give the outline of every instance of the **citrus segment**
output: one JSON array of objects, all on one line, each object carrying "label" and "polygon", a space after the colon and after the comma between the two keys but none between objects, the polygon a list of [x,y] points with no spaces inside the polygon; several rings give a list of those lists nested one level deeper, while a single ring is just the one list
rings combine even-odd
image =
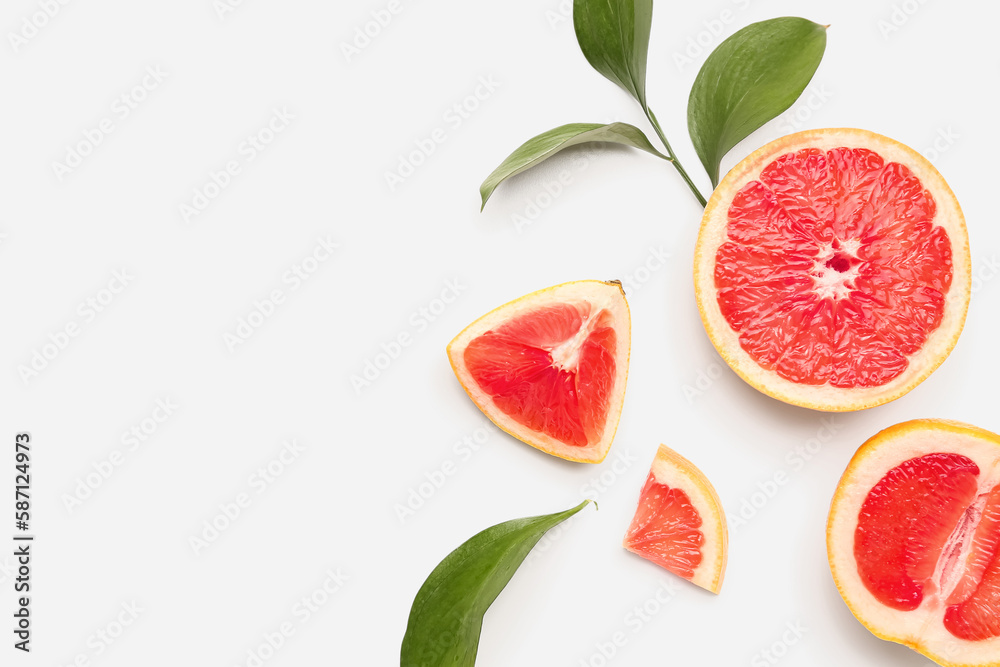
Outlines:
[{"label": "citrus segment", "polygon": [[947,355],[961,331],[969,297],[970,274],[967,235],[960,208],[943,179],[921,155],[889,139],[859,129],[805,131],[771,143],[744,160],[725,177],[707,206],[696,253],[695,280],[698,302],[709,336],[726,361],[746,380],[764,392],[788,402],[824,410],[849,410],[878,405],[901,395],[923,380]]},{"label": "citrus segment", "polygon": [[546,306],[519,316],[510,322],[474,338],[464,351],[465,362],[474,380],[491,396],[498,407],[521,425],[546,434],[571,446],[582,447],[600,436],[606,421],[615,369],[616,336],[608,310],[602,310],[591,317],[590,304],[584,303]]},{"label": "citrus segment", "polygon": [[956,605],[970,598],[975,592],[980,582],[984,579],[987,568],[996,561],[1000,550],[1000,488],[994,488],[989,495],[981,498],[983,502],[970,507],[968,523],[973,526],[978,519],[979,524],[976,530],[966,568],[966,574],[948,600],[948,605]]},{"label": "citrus segment", "polygon": [[499,308],[467,327],[447,348],[456,375],[475,403],[500,427],[529,444],[554,455],[577,461],[598,462],[604,458],[614,435],[623,399],[628,362],[630,329],[628,310],[619,282],[578,281],[535,292]]},{"label": "citrus segment", "polygon": [[641,493],[638,510],[625,539],[626,547],[689,581],[702,560],[701,547],[705,538],[701,530],[702,520],[684,491],[656,482],[651,473]]},{"label": "citrus segment", "polygon": [[859,571],[869,591],[884,604],[893,608],[908,611],[918,608],[922,602],[924,586],[933,585],[932,578],[945,546],[966,510],[976,496],[979,469],[971,460],[961,455],[935,453],[905,462],[888,472],[869,493],[859,514],[854,546]]},{"label": "citrus segment", "polygon": [[694,465],[662,444],[640,495],[637,509],[623,542],[625,548],[685,579],[714,593],[718,593],[723,581],[727,556],[728,536],[724,513],[717,495],[705,476]]},{"label": "citrus segment", "polygon": [[983,576],[981,582],[973,594],[962,602],[949,607],[944,618],[944,625],[955,637],[970,641],[980,641],[1000,637],[1000,560],[994,556]]},{"label": "citrus segment", "polygon": [[878,636],[910,646],[943,665],[1000,665],[1000,436],[967,425],[939,420],[918,420],[893,426],[874,436],[859,449],[841,480],[832,504],[828,526],[828,547],[831,569],[841,594],[856,617]]}]

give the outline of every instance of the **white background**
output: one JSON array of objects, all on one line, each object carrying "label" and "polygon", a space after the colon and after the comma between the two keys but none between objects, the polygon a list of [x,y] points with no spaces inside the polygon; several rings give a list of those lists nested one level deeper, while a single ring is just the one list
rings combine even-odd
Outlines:
[{"label": "white background", "polygon": [[[724,368],[703,332],[692,295],[691,260],[701,209],[669,166],[637,151],[579,151],[502,186],[481,215],[477,185],[510,151],[532,135],[564,123],[624,120],[648,129],[631,99],[590,69],[556,0],[408,2],[359,54],[342,50],[388,0],[345,3],[247,1],[221,16],[210,0],[146,3],[106,0],[68,3],[16,50],[10,40],[39,9],[38,0],[7,0],[2,11],[0,163],[0,431],[3,435],[0,499],[13,496],[13,433],[27,429],[34,436],[34,652],[16,653],[5,628],[1,664],[91,665],[247,665],[266,636],[288,622],[294,631],[266,665],[395,665],[410,605],[423,579],[450,550],[481,529],[507,519],[566,509],[590,493],[600,500],[528,561],[486,616],[479,666],[604,665],[598,649],[621,631],[627,640],[607,665],[761,665],[773,644],[784,665],[926,665],[922,656],[874,638],[851,616],[830,579],[823,540],[828,501],[854,449],[880,428],[914,417],[948,417],[1000,430],[994,385],[1000,280],[990,281],[1000,246],[996,215],[996,8],[988,3],[907,1],[905,11],[888,1],[657,3],[647,80],[650,101],[681,159],[703,190],[709,187],[685,131],[686,94],[708,49],[748,22],[794,13],[830,25],[828,50],[811,88],[792,110],[733,150],[723,169],[767,141],[797,129],[851,125],[885,133],[930,155],[956,191],[968,219],[977,284],[965,332],[950,359],[922,386],[887,407],[836,417],[830,439],[822,415],[767,399]],[[493,307],[538,288],[583,278],[631,280],[632,362],[624,411],[612,453],[600,467],[566,463],[491,431],[452,375],[443,348],[462,327]],[[650,462],[660,441],[688,456],[713,480],[731,517],[756,513],[732,533],[728,577],[718,599],[682,582],[667,605],[654,600],[668,574],[619,547]],[[186,221],[180,211],[232,159],[241,170],[201,213]],[[233,351],[224,338],[277,288],[285,301]],[[385,177],[439,127],[445,141],[393,190]],[[61,180],[53,169],[106,117],[115,129]],[[360,393],[350,380],[402,333],[411,343]],[[190,541],[242,492],[252,502],[197,554]],[[297,290],[282,277],[311,254],[320,236],[340,245]],[[276,108],[295,117],[252,162],[240,144],[268,124]],[[158,398],[180,406],[132,452],[121,438],[153,415]],[[72,322],[80,331],[26,382],[19,369]],[[123,119],[114,104],[157,66],[167,76]],[[304,450],[262,489],[251,478],[293,439]],[[109,647],[96,638],[133,601],[143,610]],[[398,512],[448,464],[455,470],[410,516]],[[0,558],[4,629],[14,608],[9,556]],[[294,605],[314,593],[326,602],[305,620]],[[455,280],[460,295],[441,312],[434,300]],[[553,199],[544,188],[565,169],[572,181]],[[117,294],[101,292],[123,268],[133,279]],[[107,480],[92,475],[117,449],[122,455]],[[329,571],[349,579],[331,596],[321,591]],[[82,301],[113,297],[90,322]],[[455,444],[467,437],[487,440],[471,456]],[[757,510],[746,509],[762,487],[777,491]],[[658,271],[642,268],[659,251],[672,256]],[[793,453],[810,442],[819,453],[806,462]],[[476,108],[456,122],[454,104]],[[657,611],[636,623],[635,606]]]}]

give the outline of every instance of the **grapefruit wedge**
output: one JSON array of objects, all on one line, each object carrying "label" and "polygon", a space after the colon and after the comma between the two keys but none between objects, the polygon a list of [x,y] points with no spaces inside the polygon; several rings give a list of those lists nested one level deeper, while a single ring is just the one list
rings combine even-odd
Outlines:
[{"label": "grapefruit wedge", "polygon": [[586,280],[562,284],[535,292],[497,308],[469,325],[448,345],[447,352],[455,374],[472,400],[499,428],[541,451],[572,461],[598,463],[606,457],[612,443],[621,412],[626,383],[630,349],[630,314],[620,282]]},{"label": "grapefruit wedge", "polygon": [[728,530],[722,505],[712,485],[700,470],[689,461],[665,445],[661,444],[639,498],[638,508],[624,539],[623,546],[628,550],[717,595],[723,583],[728,553]]},{"label": "grapefruit wedge", "polygon": [[873,407],[901,397],[929,376],[949,354],[962,330],[970,298],[971,268],[966,226],[959,204],[943,178],[923,156],[898,142],[862,129],[826,129],[796,133],[768,144],[742,161],[722,180],[706,207],[695,255],[694,278],[698,305],[707,333],[722,357],[745,381],[766,394],[788,403],[826,411],[847,411]]},{"label": "grapefruit wedge", "polygon": [[892,426],[869,439],[857,452],[840,482],[831,506],[827,532],[829,563],[839,591],[854,615],[877,637],[907,645],[946,667],[1000,665],[1000,436],[973,426],[944,420],[915,420]]}]

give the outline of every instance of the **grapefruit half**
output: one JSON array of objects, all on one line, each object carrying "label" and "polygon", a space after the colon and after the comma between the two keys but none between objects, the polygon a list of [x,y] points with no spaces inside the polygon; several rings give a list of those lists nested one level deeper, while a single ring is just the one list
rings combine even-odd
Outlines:
[{"label": "grapefruit half", "polygon": [[717,595],[723,583],[728,553],[728,530],[722,505],[714,488],[702,472],[689,461],[665,445],[660,445],[639,499],[637,510],[624,539],[623,547]]},{"label": "grapefruit half", "polygon": [[970,425],[942,420],[914,420],[884,429],[861,446],[841,480],[832,503],[827,530],[828,554],[832,573],[840,593],[855,616],[877,637],[907,645],[944,666],[1000,665],[1000,436]]},{"label": "grapefruit half", "polygon": [[572,461],[598,463],[607,456],[617,428],[625,392],[630,349],[630,314],[620,282],[587,280],[562,284],[535,292],[497,308],[469,325],[448,346],[447,351],[454,373],[472,400],[499,428],[541,451]]},{"label": "grapefruit half", "polygon": [[877,406],[902,396],[928,377],[949,354],[961,333],[970,299],[971,265],[965,221],[957,200],[940,173],[919,153],[889,138],[859,129],[824,129],[796,133],[770,143],[740,162],[721,182],[706,207],[695,254],[694,279],[698,305],[705,328],[716,349],[737,374],[760,391],[785,402],[824,411],[850,411]]}]

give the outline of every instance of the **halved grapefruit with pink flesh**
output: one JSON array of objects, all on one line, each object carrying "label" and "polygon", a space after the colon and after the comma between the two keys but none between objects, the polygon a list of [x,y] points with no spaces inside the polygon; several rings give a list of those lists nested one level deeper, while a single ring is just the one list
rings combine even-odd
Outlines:
[{"label": "halved grapefruit with pink flesh", "polygon": [[737,165],[719,185],[707,205],[697,245],[694,273],[697,300],[706,331],[722,357],[745,381],[766,394],[789,403],[824,411],[848,411],[876,406],[898,398],[927,378],[949,354],[962,330],[970,298],[971,268],[967,232],[960,206],[944,179],[924,157],[898,142],[862,129],[822,129],[792,134],[764,146]]},{"label": "halved grapefruit with pink flesh", "polygon": [[534,292],[502,306],[475,321],[449,343],[447,350],[454,372],[474,403],[501,429],[537,449],[571,461],[599,463],[607,456],[617,427],[624,397],[630,350],[630,314],[620,282],[587,280],[567,283]]},{"label": "halved grapefruit with pink flesh", "polygon": [[945,666],[1000,665],[1000,436],[976,427],[944,420],[915,420],[893,426],[875,435],[859,449],[841,480],[832,503],[827,532],[829,561],[838,589],[853,613],[869,630],[882,639],[903,643]]},{"label": "halved grapefruit with pink flesh", "polygon": [[702,472],[689,461],[665,445],[661,445],[640,495],[637,510],[623,542],[626,549],[717,595],[723,583],[728,553],[728,531],[723,508],[714,488]]}]

